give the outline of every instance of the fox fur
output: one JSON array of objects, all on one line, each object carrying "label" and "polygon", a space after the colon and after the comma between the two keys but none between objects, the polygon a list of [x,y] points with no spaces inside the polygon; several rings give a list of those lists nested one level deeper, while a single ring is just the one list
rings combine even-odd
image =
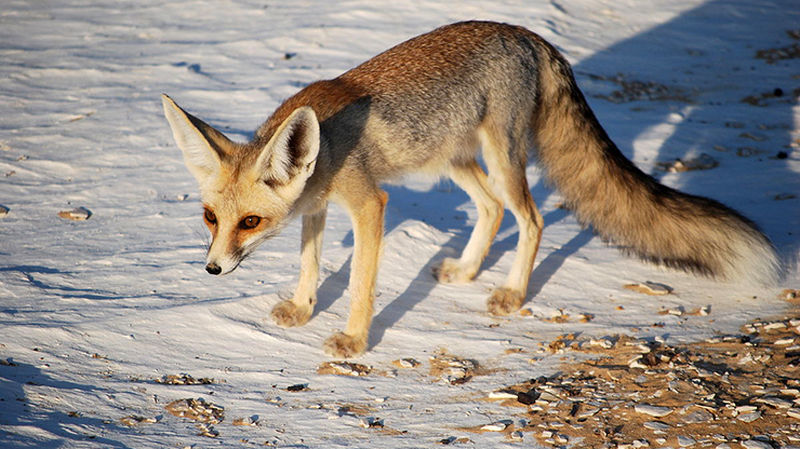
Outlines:
[{"label": "fox fur", "polygon": [[[773,283],[779,274],[779,261],[769,240],[751,221],[715,200],[682,193],[657,182],[626,159],[600,125],[577,86],[568,62],[554,47],[526,28],[504,24],[474,21],[451,24],[401,43],[334,79],[315,82],[284,102],[258,129],[250,143],[234,143],[163,95],[164,111],[187,166],[200,184],[205,220],[214,238],[207,255],[207,272],[214,274],[229,273],[262,242],[276,234],[293,217],[302,216],[301,271],[294,297],[276,304],[271,314],[279,326],[300,326],[311,317],[316,300],[320,257],[327,202],[340,202],[351,216],[354,232],[354,253],[350,277],[351,312],[345,330],[328,338],[323,347],[332,356],[346,358],[365,352],[370,325],[387,198],[379,185],[415,172],[449,177],[475,201],[479,219],[460,258],[445,258],[434,272],[441,282],[465,282],[475,277],[498,229],[505,207],[513,213],[520,231],[515,258],[505,283],[490,294],[487,304],[490,313],[503,315],[518,310],[523,305],[544,223],[531,195],[525,173],[530,151],[581,222],[592,226],[600,236],[651,262],[721,279]],[[489,174],[477,161],[481,156]]]}]

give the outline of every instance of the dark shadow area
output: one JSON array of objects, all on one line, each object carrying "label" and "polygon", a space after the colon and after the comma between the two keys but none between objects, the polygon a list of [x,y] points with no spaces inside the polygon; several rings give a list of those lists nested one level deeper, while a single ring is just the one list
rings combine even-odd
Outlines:
[{"label": "dark shadow area", "polygon": [[[787,32],[798,28],[790,12],[798,13],[797,3],[787,0],[765,3],[742,0],[713,0],[680,15],[674,19],[600,51],[575,66],[576,77],[603,125],[603,111],[623,107],[636,124],[636,131],[617,132],[607,128],[613,140],[628,158],[632,158],[635,140],[651,127],[674,122],[674,130],[659,150],[656,160],[664,162],[705,153],[718,160],[719,166],[710,170],[686,172],[674,176],[655,171],[650,173],[657,178],[670,177],[671,184],[681,191],[718,200],[740,212],[758,224],[773,242],[783,260],[793,266],[800,244],[800,233],[784,231],[800,225],[800,198],[776,200],[776,194],[785,193],[800,196],[799,174],[791,170],[786,159],[777,158],[780,151],[791,153],[792,132],[794,127],[792,109],[798,103],[796,70],[786,70],[787,65],[797,67],[797,60],[769,60],[756,57],[762,51],[789,46],[796,42]],[[775,178],[786,181],[785,190],[772,191]],[[762,29],[764,23],[772,24],[769,31]],[[607,89],[617,91],[609,96]]]},{"label": "dark shadow area", "polygon": [[[66,447],[83,447],[87,445],[126,449],[130,446],[98,435],[102,433],[124,433],[127,429],[108,423],[101,419],[88,416],[94,410],[77,410],[64,412],[48,409],[33,403],[26,392],[26,386],[33,388],[40,386],[56,389],[53,393],[55,399],[58,395],[58,391],[76,390],[82,393],[97,392],[95,387],[55,379],[35,366],[11,359],[0,362],[0,423],[4,428],[0,433],[0,445],[5,449],[20,449],[25,448],[52,449]],[[40,434],[46,435],[47,439],[33,440],[25,435],[33,428],[41,429]],[[12,433],[15,426],[27,429],[19,434]]]}]

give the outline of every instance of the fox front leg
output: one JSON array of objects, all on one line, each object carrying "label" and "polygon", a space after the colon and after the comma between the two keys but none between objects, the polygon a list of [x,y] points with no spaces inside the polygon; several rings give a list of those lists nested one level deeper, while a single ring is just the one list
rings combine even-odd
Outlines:
[{"label": "fox front leg", "polygon": [[369,192],[368,188],[356,189],[355,193],[344,198],[352,219],[354,234],[354,252],[349,284],[350,297],[350,313],[345,330],[334,334],[325,341],[324,350],[328,355],[338,358],[347,358],[359,355],[366,350],[369,330],[372,319],[375,286],[382,244],[384,216],[388,195],[376,186]]},{"label": "fox front leg", "polygon": [[276,323],[282,327],[292,327],[304,325],[310,319],[317,301],[316,293],[319,275],[319,268],[323,233],[325,225],[326,213],[326,207],[319,212],[309,215],[304,215],[302,220],[301,245],[301,266],[298,284],[292,299],[282,301],[273,308],[271,314]]}]

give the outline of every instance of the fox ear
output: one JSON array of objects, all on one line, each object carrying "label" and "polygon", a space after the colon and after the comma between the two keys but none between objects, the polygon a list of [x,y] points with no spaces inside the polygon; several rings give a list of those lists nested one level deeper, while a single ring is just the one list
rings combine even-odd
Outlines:
[{"label": "fox ear", "polygon": [[219,170],[224,153],[222,149],[233,144],[221,133],[197,118],[180,108],[169,96],[162,94],[162,100],[164,113],[170,125],[174,138],[184,157],[185,165],[200,183],[204,181]]},{"label": "fox ear", "polygon": [[306,106],[296,109],[280,126],[269,141],[261,151],[254,169],[259,170],[260,178],[269,185],[285,185],[295,181],[303,183],[314,170],[320,146],[320,135],[319,124],[315,113],[312,108]]}]

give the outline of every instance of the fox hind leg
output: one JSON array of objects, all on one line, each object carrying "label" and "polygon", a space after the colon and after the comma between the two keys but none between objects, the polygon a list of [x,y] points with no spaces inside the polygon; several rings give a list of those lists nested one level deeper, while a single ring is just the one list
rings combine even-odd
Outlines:
[{"label": "fox hind leg", "polygon": [[321,254],[322,240],[326,217],[326,207],[319,212],[309,215],[304,215],[302,220],[301,243],[301,267],[299,280],[293,298],[289,300],[282,301],[273,308],[271,315],[275,322],[282,327],[291,327],[304,325],[310,319],[317,301],[316,293],[319,274],[319,266]]},{"label": "fox hind leg", "polygon": [[524,302],[529,280],[541,238],[543,219],[530,193],[525,171],[526,167],[527,139],[519,137],[515,139],[507,137],[516,133],[498,132],[485,132],[483,142],[483,154],[489,173],[490,183],[501,192],[507,206],[514,215],[519,228],[518,242],[515,256],[511,269],[503,286],[494,290],[487,301],[488,312],[497,315],[507,315],[519,309]]},{"label": "fox hind leg", "polygon": [[495,196],[489,184],[487,176],[475,159],[465,164],[456,165],[450,168],[449,173],[451,179],[468,194],[476,206],[478,214],[477,222],[459,259],[446,258],[434,270],[434,275],[440,282],[447,283],[467,282],[473,279],[478,272],[481,264],[487,253],[501,223],[504,211],[502,202]]}]

